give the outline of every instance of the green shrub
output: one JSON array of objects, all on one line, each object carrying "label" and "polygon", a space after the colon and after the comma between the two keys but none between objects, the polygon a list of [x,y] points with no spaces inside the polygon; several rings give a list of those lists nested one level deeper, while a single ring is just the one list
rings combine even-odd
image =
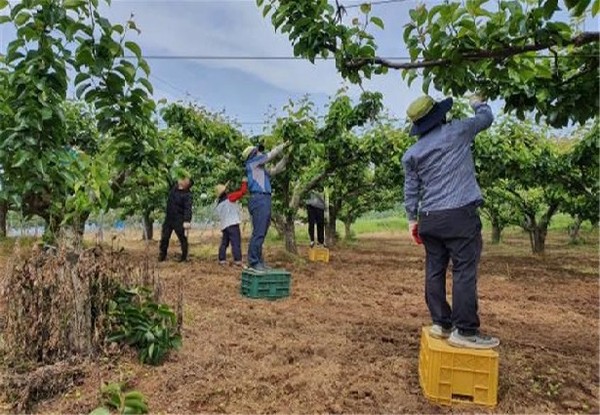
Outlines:
[{"label": "green shrub", "polygon": [[108,338],[109,342],[125,343],[136,348],[141,362],[156,365],[161,364],[171,349],[179,349],[181,345],[181,338],[177,326],[177,317],[173,310],[166,305],[154,302],[150,291],[141,287],[133,289],[119,289],[115,297],[109,304],[109,314],[111,321],[111,333]]},{"label": "green shrub", "polygon": [[92,415],[109,415],[111,410],[115,411],[119,414],[144,414],[148,413],[148,408],[145,397],[142,393],[135,391],[124,392],[124,385],[117,383],[110,383],[103,386],[101,390],[102,402],[102,406],[97,408],[89,414]]}]

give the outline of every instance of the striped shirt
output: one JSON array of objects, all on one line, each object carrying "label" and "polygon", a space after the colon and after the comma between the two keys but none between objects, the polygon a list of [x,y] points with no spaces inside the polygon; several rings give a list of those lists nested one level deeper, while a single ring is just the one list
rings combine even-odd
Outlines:
[{"label": "striped shirt", "polygon": [[405,173],[405,184],[404,188],[405,206],[409,220],[417,220],[419,213],[458,208],[474,202],[482,200],[482,194],[476,179],[475,170],[471,147],[473,140],[478,133],[490,127],[493,121],[493,117],[491,109],[487,104],[477,103],[472,106],[476,113],[473,117],[440,125],[424,135],[405,153],[402,159]]}]

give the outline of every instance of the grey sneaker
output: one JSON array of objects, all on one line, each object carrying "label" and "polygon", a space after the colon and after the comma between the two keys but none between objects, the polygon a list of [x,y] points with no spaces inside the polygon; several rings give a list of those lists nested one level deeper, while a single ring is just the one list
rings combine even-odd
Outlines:
[{"label": "grey sneaker", "polygon": [[225,266],[229,264],[228,263],[227,261],[219,261],[219,265],[221,266]]},{"label": "grey sneaker", "polygon": [[497,347],[500,343],[499,339],[495,337],[485,335],[481,333],[473,335],[461,335],[456,328],[451,334],[448,339],[448,343],[453,346],[462,348],[483,349],[491,349]]},{"label": "grey sneaker", "polygon": [[264,265],[259,263],[253,266],[250,266],[248,269],[249,271],[254,272],[260,274],[266,273],[268,270]]},{"label": "grey sneaker", "polygon": [[437,324],[433,324],[429,329],[429,333],[432,337],[440,339],[448,339],[452,333],[452,329],[450,328],[446,329],[441,326],[442,325]]},{"label": "grey sneaker", "polygon": [[242,261],[235,261],[234,264],[235,268],[236,267],[244,268],[244,265]]}]

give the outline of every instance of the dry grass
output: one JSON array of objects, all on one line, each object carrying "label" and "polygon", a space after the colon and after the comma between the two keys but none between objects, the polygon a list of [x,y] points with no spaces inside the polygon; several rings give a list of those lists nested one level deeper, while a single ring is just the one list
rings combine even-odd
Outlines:
[{"label": "dry grass", "polygon": [[7,263],[0,293],[0,310],[3,318],[0,322],[0,355],[5,370],[0,382],[5,399],[11,402],[17,411],[29,411],[38,400],[50,398],[73,387],[75,381],[82,378],[86,367],[85,361],[95,361],[101,356],[118,353],[114,345],[107,345],[105,340],[110,330],[108,304],[119,287],[128,287],[140,285],[154,289],[156,298],[160,297],[161,285],[153,266],[147,261],[134,261],[122,252],[104,249],[100,246],[76,251],[65,249],[43,249],[36,245],[25,247],[17,245]]},{"label": "dry grass", "polygon": [[[148,396],[151,411],[177,413],[219,412],[228,413],[317,412],[372,413],[435,413],[451,411],[430,404],[420,393],[417,370],[419,328],[429,321],[423,297],[423,251],[405,237],[386,233],[365,236],[346,248],[333,250],[331,264],[310,264],[301,259],[292,260],[278,247],[267,248],[269,262],[287,267],[293,274],[292,297],[276,302],[246,300],[239,295],[239,270],[216,265],[216,235],[192,234],[192,262],[184,265],[171,262],[158,266],[164,280],[167,302],[176,302],[175,286],[184,285],[184,345],[181,351],[172,355],[164,365],[156,368],[138,365],[133,357],[88,366],[81,385],[73,387],[67,395],[47,400],[35,408],[40,412],[87,412],[95,407],[100,383],[126,375],[134,387]],[[505,245],[485,247],[479,283],[482,327],[502,339],[499,402],[496,413],[598,412],[598,338],[598,245],[569,246],[566,237],[551,235],[546,257],[532,257],[528,252],[528,240],[518,235],[510,235]],[[134,258],[157,253],[157,243],[148,247],[135,239],[119,241]],[[172,242],[172,256],[176,259],[177,242]]]}]

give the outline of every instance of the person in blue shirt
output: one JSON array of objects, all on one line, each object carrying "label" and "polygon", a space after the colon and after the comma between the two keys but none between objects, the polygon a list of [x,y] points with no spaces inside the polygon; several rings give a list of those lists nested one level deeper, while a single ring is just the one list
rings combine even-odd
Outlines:
[{"label": "person in blue shirt", "polygon": [[[420,97],[409,106],[407,114],[412,123],[411,134],[418,136],[418,141],[406,151],[402,159],[405,175],[405,205],[409,223],[409,232],[416,243],[424,245],[426,253],[426,300],[433,323],[430,332],[431,336],[447,339],[453,346],[473,348],[492,348],[499,345],[499,339],[481,334],[478,312],[477,283],[477,271],[482,248],[481,222],[477,208],[483,203],[481,191],[477,183],[471,146],[477,134],[491,126],[493,117],[491,109],[480,96],[474,95],[470,102],[475,114],[472,118],[447,122],[446,116],[453,104],[451,97],[439,102],[428,96]],[[446,301],[446,271],[451,258],[453,266],[452,307]]]},{"label": "person in blue shirt", "polygon": [[283,157],[272,169],[265,166],[282,154],[284,150],[289,144],[286,141],[265,154],[263,146],[249,146],[243,152],[242,156],[245,162],[245,167],[250,197],[248,208],[251,216],[253,228],[248,250],[248,264],[249,268],[257,272],[264,272],[269,269],[265,263],[262,250],[263,244],[269,228],[271,220],[271,187],[270,178],[284,170],[287,162],[287,157]]}]

